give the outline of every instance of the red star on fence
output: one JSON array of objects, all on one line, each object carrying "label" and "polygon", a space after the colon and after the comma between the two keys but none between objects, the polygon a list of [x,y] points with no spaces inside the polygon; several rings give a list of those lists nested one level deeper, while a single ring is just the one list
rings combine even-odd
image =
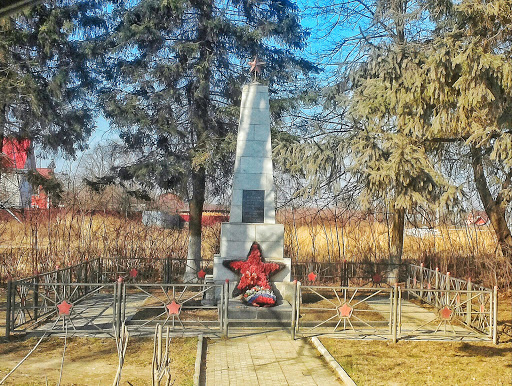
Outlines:
[{"label": "red star on fence", "polygon": [[344,303],[342,306],[338,307],[338,310],[340,317],[346,318],[350,318],[353,310],[352,306],[351,308],[347,303]]},{"label": "red star on fence", "polygon": [[180,313],[181,305],[177,303],[173,300],[171,303],[166,306],[166,307],[168,311],[169,315],[177,315]]},{"label": "red star on fence", "polygon": [[68,301],[64,300],[59,304],[57,306],[59,314],[60,315],[65,315],[69,316],[70,315],[70,311],[73,305],[66,302]]},{"label": "red star on fence", "polygon": [[202,268],[197,274],[198,278],[203,279],[205,278],[206,274],[206,273]]},{"label": "red star on fence", "polygon": [[447,306],[444,307],[444,308],[439,311],[439,316],[444,320],[450,320],[452,316],[453,311]]},{"label": "red star on fence", "polygon": [[129,276],[132,278],[136,278],[138,274],[138,273],[137,269],[133,268],[129,271]]},{"label": "red star on fence", "polygon": [[308,280],[312,282],[314,282],[315,281],[317,276],[314,272],[310,272],[307,277],[308,277]]}]

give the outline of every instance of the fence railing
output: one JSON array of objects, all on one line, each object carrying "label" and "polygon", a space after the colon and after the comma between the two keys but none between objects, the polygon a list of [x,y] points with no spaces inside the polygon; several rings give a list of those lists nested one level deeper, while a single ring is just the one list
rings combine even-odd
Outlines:
[{"label": "fence railing", "polygon": [[450,273],[441,273],[437,267],[434,271],[422,265],[411,265],[410,274],[407,283],[406,290],[409,296],[413,296],[439,310],[443,310],[449,318],[456,317],[458,321],[468,327],[483,333],[488,333],[496,341],[497,305],[497,287],[492,290],[473,283],[470,279],[466,280],[451,277]]},{"label": "fence railing", "polygon": [[428,306],[403,301],[403,291],[420,293],[421,289],[403,289],[397,285],[391,288],[381,287],[302,286],[299,281],[297,284],[293,315],[291,323],[292,335],[308,336],[322,334],[332,335],[338,337],[354,337],[380,339],[389,339],[395,342],[399,339],[441,339],[446,338],[491,340],[497,344],[497,287],[492,291],[488,289],[459,290],[455,289],[433,289],[423,290],[424,299],[430,299]]},{"label": "fence railing", "polygon": [[115,310],[115,284],[73,283],[42,283],[22,281],[20,282],[10,282],[10,296],[7,303],[6,324],[6,334],[34,331],[57,333],[66,331],[73,332],[104,333],[112,335]]},{"label": "fence railing", "polygon": [[[329,285],[350,286],[387,285],[388,282],[396,282],[395,277],[399,277],[403,278],[408,277],[409,263],[392,264],[385,262],[359,262],[339,261],[337,262],[294,262],[292,265],[292,277],[305,284],[312,285]],[[394,280],[387,280],[391,278],[392,276]]]},{"label": "fence railing", "polygon": [[298,283],[295,311],[295,322],[292,328],[294,334],[304,336],[323,334],[351,337],[372,335],[384,339],[392,339],[396,341],[396,337],[393,333],[396,329],[397,302],[394,297],[395,293],[394,288],[350,287],[303,286]]},{"label": "fence railing", "polygon": [[[167,323],[174,332],[228,334],[228,325],[261,324],[284,323],[292,327],[292,335],[333,334],[340,336],[370,336],[383,339],[413,338],[430,334],[466,337],[468,333],[497,342],[497,287],[492,290],[474,284],[469,280],[458,279],[421,266],[411,265],[408,269],[409,275],[404,286],[388,286],[386,280],[378,280],[377,275],[383,278],[393,267],[375,264],[358,266],[345,262],[340,266],[342,281],[348,276],[349,285],[341,286],[294,284],[290,303],[292,309],[286,317],[269,310],[268,316],[254,320],[237,314],[228,292],[229,284],[214,284],[204,280],[201,284],[165,283],[185,273],[186,261],[169,259],[98,259],[24,279],[8,282],[7,293],[6,334],[50,327],[50,320],[68,321],[75,331],[118,332],[123,321],[133,332],[152,333],[156,323]],[[96,319],[93,310],[102,315],[111,315],[106,318]],[[203,266],[201,276],[211,271],[211,267]],[[322,275],[321,266],[316,266],[316,275]],[[412,300],[407,302],[403,298],[405,291]],[[413,307],[415,299],[421,303]]]},{"label": "fence railing", "polygon": [[[206,284],[134,284],[126,283],[122,289],[122,311],[121,320],[125,321],[125,325],[132,334],[145,334],[153,332],[157,324],[168,327],[172,333],[193,334],[200,333],[222,335],[224,321],[222,312],[225,308],[224,285]],[[214,299],[216,291],[222,295],[216,305],[210,299]]]}]

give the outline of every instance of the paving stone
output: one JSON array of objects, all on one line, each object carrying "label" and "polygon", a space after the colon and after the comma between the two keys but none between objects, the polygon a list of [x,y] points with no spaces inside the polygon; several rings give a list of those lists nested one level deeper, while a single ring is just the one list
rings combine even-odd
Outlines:
[{"label": "paving stone", "polygon": [[290,335],[282,331],[277,331],[269,333],[252,335],[224,340],[209,341],[206,364],[206,385],[239,385],[243,386],[262,385],[276,386],[285,385],[304,386],[317,385],[326,386],[342,384],[310,345],[302,340],[291,340]]}]

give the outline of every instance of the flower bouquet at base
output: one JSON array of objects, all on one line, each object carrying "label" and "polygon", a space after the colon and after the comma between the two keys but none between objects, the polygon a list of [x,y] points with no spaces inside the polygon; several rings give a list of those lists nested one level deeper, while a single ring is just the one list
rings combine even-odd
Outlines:
[{"label": "flower bouquet at base", "polygon": [[245,303],[250,305],[262,307],[275,305],[276,301],[276,297],[271,289],[263,288],[259,286],[254,286],[249,289],[243,294],[242,299]]}]

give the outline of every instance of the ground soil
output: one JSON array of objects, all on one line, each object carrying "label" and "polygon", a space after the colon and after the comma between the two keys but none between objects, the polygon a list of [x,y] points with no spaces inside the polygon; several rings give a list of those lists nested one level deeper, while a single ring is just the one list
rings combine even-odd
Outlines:
[{"label": "ground soil", "polygon": [[512,385],[512,292],[500,295],[498,318],[499,344],[495,345],[490,342],[436,342],[400,341],[395,344],[384,341],[361,341],[320,338],[324,345],[358,385],[438,385],[442,384],[457,385]]}]

